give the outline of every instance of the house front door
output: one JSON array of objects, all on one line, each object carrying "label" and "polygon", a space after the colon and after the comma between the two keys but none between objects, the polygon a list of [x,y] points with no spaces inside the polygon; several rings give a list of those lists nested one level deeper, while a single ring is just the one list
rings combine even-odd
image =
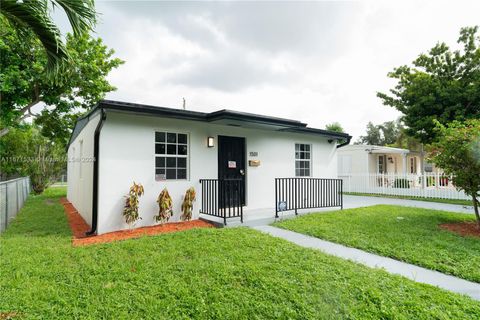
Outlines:
[{"label": "house front door", "polygon": [[[220,207],[228,207],[232,206],[245,205],[245,176],[246,172],[245,147],[245,138],[241,137],[222,136],[218,136],[218,179],[225,182],[220,182],[219,195],[219,201]],[[238,203],[239,199],[241,203]]]}]

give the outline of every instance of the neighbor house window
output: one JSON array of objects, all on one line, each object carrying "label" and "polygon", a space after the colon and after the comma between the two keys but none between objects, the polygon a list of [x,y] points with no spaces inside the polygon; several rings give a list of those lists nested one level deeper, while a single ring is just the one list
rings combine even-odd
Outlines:
[{"label": "neighbor house window", "polygon": [[378,173],[381,174],[386,174],[387,172],[387,156],[385,155],[379,155],[378,158]]},{"label": "neighbor house window", "polygon": [[163,132],[155,132],[155,174],[157,179],[162,180],[176,180],[187,179],[188,157],[189,148],[188,147],[188,135],[183,133]]},{"label": "neighbor house window", "polygon": [[433,172],[433,164],[431,163],[426,162],[424,165],[424,171],[429,173]]},{"label": "neighbor house window", "polygon": [[311,176],[311,144],[295,144],[295,175],[298,177]]},{"label": "neighbor house window", "polygon": [[417,161],[416,157],[412,157],[411,159],[410,157],[410,173],[412,174],[416,174],[417,172]]}]

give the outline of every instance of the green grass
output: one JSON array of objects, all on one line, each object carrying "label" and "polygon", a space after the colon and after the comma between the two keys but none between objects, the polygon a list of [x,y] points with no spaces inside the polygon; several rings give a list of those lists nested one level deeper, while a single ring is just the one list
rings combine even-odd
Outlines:
[{"label": "green grass", "polygon": [[13,313],[22,319],[213,319],[380,319],[474,319],[480,317],[480,302],[426,285],[418,284],[398,276],[394,276],[292,244],[246,228],[201,229],[86,247],[71,247],[70,234],[61,205],[56,202],[65,189],[55,188],[48,190],[46,195],[30,197],[22,211],[0,239],[0,314]]},{"label": "green grass", "polygon": [[343,195],[365,196],[400,199],[413,200],[431,202],[433,202],[451,204],[470,206],[472,206],[473,205],[471,200],[449,199],[432,198],[420,197],[407,196],[395,195],[373,194],[366,193],[348,192],[344,192]]},{"label": "green grass", "polygon": [[475,217],[471,215],[416,208],[384,205],[307,215],[275,224],[276,226],[375,253],[446,273],[480,283],[480,238],[464,237],[439,228],[438,224],[466,221],[474,221]]}]

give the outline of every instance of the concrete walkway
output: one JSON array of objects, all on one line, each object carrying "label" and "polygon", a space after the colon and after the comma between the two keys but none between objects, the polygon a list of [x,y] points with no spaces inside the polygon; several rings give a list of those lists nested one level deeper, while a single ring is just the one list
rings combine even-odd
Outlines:
[{"label": "concrete walkway", "polygon": [[434,271],[403,262],[369,253],[358,249],[347,247],[342,245],[286,230],[270,226],[264,225],[262,226],[254,226],[252,228],[271,235],[277,237],[284,239],[303,247],[316,249],[338,257],[360,263],[373,268],[383,268],[389,273],[401,275],[417,282],[428,284],[439,287],[446,290],[469,296],[476,300],[480,300],[480,284],[475,283]]},{"label": "concrete walkway", "polygon": [[[413,200],[365,196],[344,195],[344,209],[348,209],[371,206],[380,204],[404,206],[421,208],[454,212],[466,214],[474,214],[473,206],[469,206]],[[274,208],[265,208],[254,210],[244,210],[244,223],[242,224],[239,218],[227,219],[227,226],[230,227],[244,226],[253,227],[257,226],[268,225],[276,221]],[[339,210],[339,207],[331,208],[319,208],[298,210],[300,215],[316,212],[325,212]],[[218,226],[223,226],[223,220],[211,216],[201,215],[202,218],[212,222],[218,222]],[[281,219],[290,219],[296,217],[293,211],[280,212]]]},{"label": "concrete walkway", "polygon": [[344,203],[344,209],[356,208],[381,204],[391,205],[395,205],[430,209],[448,211],[453,212],[470,214],[474,214],[473,206],[469,206],[453,204],[442,203],[425,201],[404,199],[386,198],[369,196],[365,196],[343,195]]}]

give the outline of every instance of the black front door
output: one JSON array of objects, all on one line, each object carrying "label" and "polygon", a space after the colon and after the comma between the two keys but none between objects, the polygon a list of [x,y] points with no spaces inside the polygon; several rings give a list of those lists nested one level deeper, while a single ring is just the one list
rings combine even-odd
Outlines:
[{"label": "black front door", "polygon": [[245,175],[246,171],[245,166],[245,138],[240,137],[218,136],[218,179],[225,181],[219,188],[219,202],[221,207],[229,207],[239,205],[238,201],[241,200],[241,205],[245,205]]}]

